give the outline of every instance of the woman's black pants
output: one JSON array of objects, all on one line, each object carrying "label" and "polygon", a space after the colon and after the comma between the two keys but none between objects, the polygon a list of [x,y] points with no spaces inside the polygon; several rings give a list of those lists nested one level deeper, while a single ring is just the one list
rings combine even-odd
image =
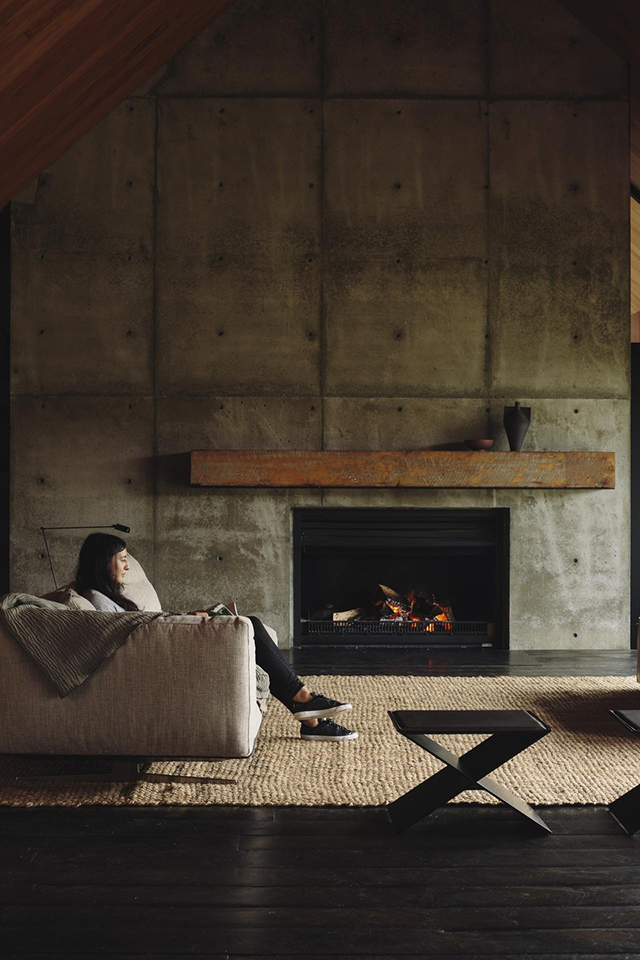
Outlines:
[{"label": "woman's black pants", "polygon": [[289,709],[294,697],[304,685],[303,681],[294,673],[259,618],[252,616],[247,618],[252,622],[254,630],[256,657],[256,663],[269,674],[270,686],[270,692]]}]

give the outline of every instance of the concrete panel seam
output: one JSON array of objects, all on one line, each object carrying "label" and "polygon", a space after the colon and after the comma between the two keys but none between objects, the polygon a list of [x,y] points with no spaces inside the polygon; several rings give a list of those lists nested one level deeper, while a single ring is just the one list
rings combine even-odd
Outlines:
[{"label": "concrete panel seam", "polygon": [[152,466],[152,494],[153,498],[152,513],[152,536],[151,551],[153,566],[153,576],[155,580],[158,500],[157,490],[158,482],[157,472],[158,452],[158,416],[156,394],[157,371],[156,366],[157,336],[157,304],[158,300],[157,277],[157,241],[158,219],[158,143],[159,129],[157,100],[154,100],[154,116],[153,187],[152,210],[153,221],[152,228],[152,243],[153,247],[152,262],[152,306],[153,328],[151,344],[152,384],[154,399],[153,404],[152,445],[154,462]]},{"label": "concrete panel seam", "polygon": [[326,41],[326,9],[325,0],[322,0],[321,17],[320,56],[320,85],[321,107],[320,134],[320,199],[320,278],[319,331],[320,347],[318,361],[320,365],[319,371],[321,448],[325,449],[325,409],[324,398],[326,391],[326,365],[327,361],[326,338],[326,305],[324,280],[325,260],[325,109],[326,78],[325,73]]},{"label": "concrete panel seam", "polygon": [[[165,102],[223,100],[235,101],[270,100],[305,100],[316,99],[312,94],[301,94],[263,93],[258,92],[240,94],[226,93],[218,95],[179,94],[139,98],[142,102],[151,101]],[[365,101],[373,101],[395,99],[408,101],[443,102],[476,102],[483,98],[477,95],[414,95],[390,89],[377,95],[368,94],[364,95],[343,93],[323,96],[324,101],[346,100]],[[587,95],[571,97],[565,94],[556,96],[548,95],[538,97],[533,95],[521,96],[491,95],[490,100],[495,103],[524,101],[539,102],[566,102],[577,103],[600,102],[629,102],[627,97],[599,95]]]}]

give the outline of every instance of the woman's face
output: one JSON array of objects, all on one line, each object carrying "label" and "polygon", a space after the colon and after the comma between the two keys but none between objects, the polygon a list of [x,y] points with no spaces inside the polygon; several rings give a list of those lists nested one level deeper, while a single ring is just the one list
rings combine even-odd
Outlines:
[{"label": "woman's face", "polygon": [[129,567],[126,548],[120,552],[115,554],[110,558],[109,565],[109,570],[113,578],[114,582],[121,585],[123,582],[125,572],[129,570]]}]

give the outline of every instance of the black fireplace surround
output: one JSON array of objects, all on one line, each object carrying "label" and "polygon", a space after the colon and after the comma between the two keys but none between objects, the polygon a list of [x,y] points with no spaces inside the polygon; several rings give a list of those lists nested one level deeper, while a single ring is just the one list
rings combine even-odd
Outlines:
[{"label": "black fireplace surround", "polygon": [[[509,645],[509,509],[326,508],[294,510],[293,523],[294,552],[294,646],[373,644],[388,646],[420,645],[425,646],[488,645],[505,650]],[[454,621],[429,625],[403,620],[357,619],[345,621],[336,620],[333,615],[358,608],[370,610],[380,596],[380,583],[406,596],[412,591],[421,596],[433,596],[439,604],[450,605]]]}]

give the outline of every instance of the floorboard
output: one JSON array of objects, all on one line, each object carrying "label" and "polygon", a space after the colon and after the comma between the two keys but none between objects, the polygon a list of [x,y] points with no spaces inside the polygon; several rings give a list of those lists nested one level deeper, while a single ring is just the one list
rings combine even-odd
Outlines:
[{"label": "floorboard", "polygon": [[[529,960],[640,960],[640,842],[623,835],[604,807],[552,807],[539,810],[554,832],[544,837],[504,807],[455,804],[440,810],[401,836],[394,835],[384,808],[312,808],[170,807],[0,808],[0,956],[5,960],[171,957],[175,960],[265,960],[276,957],[387,960],[410,957]],[[291,656],[299,673],[409,673],[473,675],[632,675],[635,669],[635,653],[502,652],[473,650],[414,652],[399,665],[397,650],[339,650],[328,648],[296,651]]]}]

